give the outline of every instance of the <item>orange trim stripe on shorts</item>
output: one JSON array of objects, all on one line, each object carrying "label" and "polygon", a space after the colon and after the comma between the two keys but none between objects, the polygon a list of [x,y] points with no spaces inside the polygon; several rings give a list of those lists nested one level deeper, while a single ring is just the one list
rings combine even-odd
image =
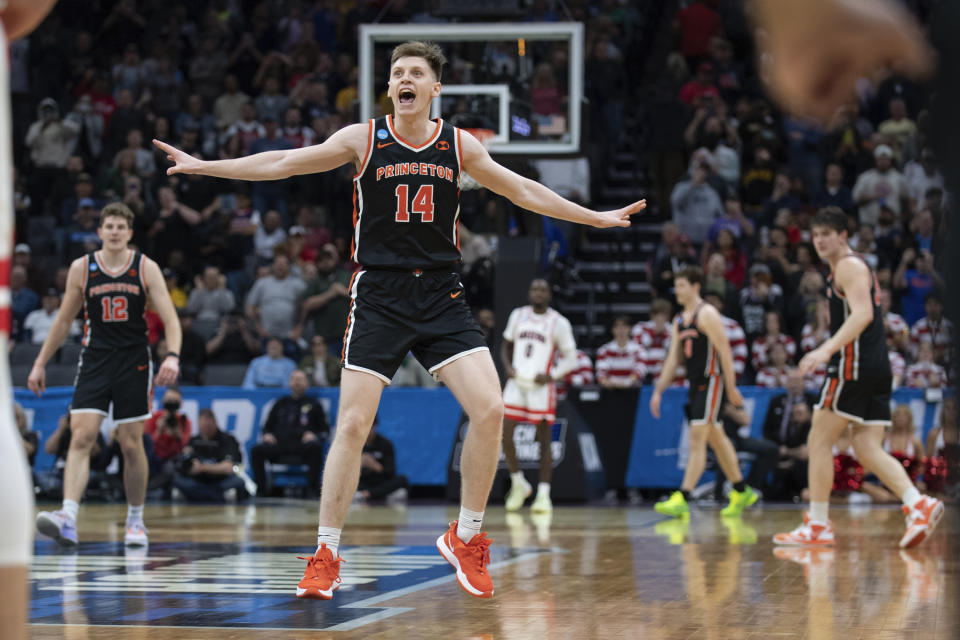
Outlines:
[{"label": "orange trim stripe on shorts", "polygon": [[345,353],[349,331],[352,324],[353,313],[355,308],[355,299],[353,295],[353,287],[354,281],[359,272],[355,271],[351,276],[347,289],[351,296],[351,304],[350,309],[348,312],[347,324],[345,329],[341,353],[341,366],[345,365]]},{"label": "orange trim stripe on shorts", "polygon": [[714,389],[710,401],[708,415],[712,420],[717,407],[721,389],[722,381],[716,380],[714,384]]},{"label": "orange trim stripe on shorts", "polygon": [[844,376],[845,380],[853,380],[854,355],[854,347],[853,342],[849,342],[844,348],[845,365]]},{"label": "orange trim stripe on shorts", "polygon": [[823,409],[830,409],[833,401],[834,394],[838,384],[838,379],[833,377],[830,381],[825,399],[824,400]]}]

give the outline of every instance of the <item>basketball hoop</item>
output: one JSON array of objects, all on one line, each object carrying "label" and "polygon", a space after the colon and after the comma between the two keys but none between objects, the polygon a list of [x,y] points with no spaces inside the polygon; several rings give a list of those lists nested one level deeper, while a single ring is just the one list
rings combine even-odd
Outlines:
[{"label": "basketball hoop", "polygon": [[[482,143],[488,149],[495,134],[494,130],[484,128],[464,128],[463,130],[470,133]],[[465,172],[461,170],[460,179],[460,190],[471,190],[481,188],[481,185],[474,180]]]}]

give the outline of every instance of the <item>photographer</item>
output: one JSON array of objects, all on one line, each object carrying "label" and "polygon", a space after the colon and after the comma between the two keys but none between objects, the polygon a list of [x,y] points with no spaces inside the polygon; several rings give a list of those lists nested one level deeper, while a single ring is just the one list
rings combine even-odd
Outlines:
[{"label": "photographer", "polygon": [[[41,496],[52,498],[58,498],[62,496],[63,483],[63,474],[70,448],[72,433],[70,426],[70,407],[68,406],[66,413],[59,418],[58,426],[44,444],[44,451],[49,455],[54,455],[56,459],[52,470],[41,471],[37,472],[37,481]],[[106,454],[107,448],[102,432],[98,431],[96,435],[96,440],[90,449],[89,458],[89,469],[92,481],[88,484],[88,491],[99,485],[98,479],[103,480],[102,472],[106,469],[109,459]]]},{"label": "photographer", "polygon": [[75,145],[80,129],[79,123],[70,119],[64,120],[60,118],[59,107],[53,98],[48,97],[41,101],[37,110],[37,120],[30,125],[24,142],[30,150],[30,157],[34,167],[30,175],[30,196],[35,210],[41,211],[50,192],[50,185],[57,184],[65,174],[66,163]]},{"label": "photographer", "polygon": [[901,309],[904,320],[911,326],[925,315],[925,298],[928,293],[945,291],[944,281],[934,267],[933,255],[927,250],[916,251],[913,247],[909,247],[903,251],[902,259],[893,277],[893,287],[901,292]]},{"label": "photographer", "polygon": [[298,463],[309,465],[307,495],[316,496],[320,483],[320,477],[323,461],[323,445],[330,432],[324,409],[316,399],[305,395],[308,385],[307,375],[302,370],[294,370],[289,377],[290,395],[279,399],[271,409],[263,429],[262,440],[251,449],[252,467],[255,481],[260,489],[260,495],[268,495],[265,472],[265,462],[292,459]]},{"label": "photographer", "polygon": [[242,457],[238,442],[233,436],[219,429],[213,411],[206,407],[198,413],[198,435],[192,437],[176,462],[174,485],[183,495],[187,501],[206,502],[225,502],[227,492],[235,491],[237,499],[246,499],[248,495],[242,478],[234,472],[234,467],[241,463]]},{"label": "photographer", "polygon": [[171,387],[166,390],[163,397],[163,409],[155,412],[145,421],[144,432],[152,439],[156,455],[164,462],[174,459],[187,445],[191,437],[192,426],[188,417],[179,411],[182,403],[182,396],[178,390]]}]

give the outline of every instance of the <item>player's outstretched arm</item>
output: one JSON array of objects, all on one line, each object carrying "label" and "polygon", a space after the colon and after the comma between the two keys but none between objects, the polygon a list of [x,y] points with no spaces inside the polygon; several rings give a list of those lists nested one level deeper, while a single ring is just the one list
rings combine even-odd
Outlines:
[{"label": "player's outstretched arm", "polygon": [[541,184],[519,175],[494,161],[481,143],[472,134],[461,130],[460,140],[462,147],[463,169],[481,185],[509,199],[515,204],[527,210],[551,217],[597,227],[628,227],[630,223],[630,216],[643,210],[647,206],[644,199],[617,210],[600,212],[588,209],[565,199]]},{"label": "player's outstretched arm", "polygon": [[296,149],[268,151],[236,159],[206,161],[198,159],[164,142],[154,139],[153,143],[166,153],[173,165],[167,169],[167,176],[179,173],[206,175],[216,177],[251,181],[285,179],[292,176],[329,171],[349,162],[359,165],[367,148],[370,127],[367,123],[350,125],[338,131],[321,144]]},{"label": "player's outstretched arm", "polygon": [[41,395],[45,390],[45,368],[46,364],[56,351],[60,348],[69,332],[71,324],[83,306],[83,293],[84,259],[80,258],[73,261],[69,269],[64,296],[53,324],[35,360],[27,382],[28,388],[36,394]]},{"label": "player's outstretched arm", "polygon": [[165,386],[175,383],[179,374],[179,356],[182,344],[182,331],[177,313],[172,301],[160,268],[153,260],[146,258],[144,262],[144,279],[151,304],[157,311],[164,325],[164,336],[169,350],[173,355],[168,355],[161,364],[155,379],[156,385]]},{"label": "player's outstretched arm", "polygon": [[736,374],[730,345],[719,312],[710,305],[704,305],[698,315],[697,320],[698,327],[706,335],[719,354],[722,372],[724,377],[727,399],[733,406],[738,408],[743,406],[743,399],[736,386]]}]

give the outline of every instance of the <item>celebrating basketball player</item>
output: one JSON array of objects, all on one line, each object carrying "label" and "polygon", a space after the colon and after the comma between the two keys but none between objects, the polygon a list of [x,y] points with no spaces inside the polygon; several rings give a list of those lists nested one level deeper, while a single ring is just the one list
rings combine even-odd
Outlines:
[{"label": "celebrating basketball player", "polygon": [[[506,511],[518,511],[533,490],[520,470],[513,438],[515,426],[519,422],[533,422],[536,426],[536,435],[540,451],[540,465],[538,491],[530,510],[536,513],[549,513],[552,509],[550,486],[552,470],[552,428],[556,411],[556,394],[554,382],[560,380],[577,366],[576,346],[571,325],[565,317],[550,307],[551,293],[549,284],[543,278],[531,281],[528,296],[530,304],[513,310],[509,318],[501,347],[501,359],[508,379],[504,389],[504,416],[503,449],[511,476],[511,487],[506,500]],[[551,367],[555,350],[560,352],[561,360],[555,368]]]},{"label": "celebrating basketball player", "polygon": [[704,273],[697,267],[687,267],[675,276],[675,296],[683,309],[674,321],[668,354],[650,401],[650,413],[659,420],[662,393],[671,383],[681,357],[684,361],[689,384],[687,415],[689,422],[689,457],[680,489],[673,492],[669,498],[654,505],[657,512],[676,517],[688,517],[690,493],[697,485],[706,465],[706,446],[710,444],[725,475],[733,484],[728,504],[722,511],[723,516],[738,516],[743,510],[756,502],[759,496],[744,482],[734,447],[725,432],[720,417],[720,410],[725,401],[736,407],[743,406],[743,399],[737,387],[732,354],[720,313],[699,296]]},{"label": "celebrating basketball player", "polygon": [[945,509],[939,500],[919,494],[900,462],[883,450],[884,428],[891,424],[890,402],[892,383],[878,282],[875,275],[864,259],[849,248],[847,237],[847,215],[837,207],[826,207],[818,212],[811,224],[814,244],[818,254],[831,268],[827,291],[830,309],[831,338],[801,359],[798,368],[803,376],[824,363],[828,363],[827,372],[808,438],[810,508],[801,525],[792,531],[775,535],[774,543],[789,545],[829,545],[834,543],[833,527],[828,518],[828,507],[833,477],[832,446],[848,424],[852,424],[854,448],[857,460],[874,474],[902,500],[907,529],[900,541],[900,547],[914,547],[932,534]]},{"label": "celebrating basketball player", "polygon": [[175,382],[179,372],[178,354],[181,343],[181,328],[161,270],[155,262],[128,245],[133,233],[134,213],[123,203],[111,203],[101,211],[98,232],[103,248],[74,260],[69,269],[65,294],[56,318],[28,377],[28,387],[39,396],[45,389],[45,365],[63,343],[71,323],[82,307],[84,314],[84,334],[70,415],[71,440],[64,471],[64,498],[61,511],[38,513],[36,521],[38,531],[67,546],[78,544],[76,523],[80,501],[88,481],[90,451],[111,404],[119,443],[124,460],[124,482],[128,507],[124,542],[129,546],[146,546],[148,539],[143,520],[143,509],[148,477],[148,465],[142,439],[144,421],[151,415],[153,368],[144,313],[149,300],[162,318],[169,353],[161,364],[155,383],[165,386]]},{"label": "celebrating basketball player", "polygon": [[317,548],[296,591],[299,597],[329,599],[340,584],[338,550],[341,528],[358,483],[361,452],[384,389],[409,350],[452,391],[471,420],[460,463],[463,475],[460,518],[436,541],[439,551],[456,568],[459,584],[474,597],[491,597],[494,588],[487,570],[490,540],[480,531],[484,509],[498,462],[504,406],[495,367],[481,331],[464,300],[464,289],[453,269],[460,258],[458,245],[459,183],[462,172],[525,209],[561,219],[600,227],[629,226],[629,216],[645,208],[644,200],[615,211],[596,212],[567,201],[550,190],[495,163],[476,137],[443,121],[429,119],[431,101],[441,94],[441,69],[446,60],[438,45],[411,41],[393,49],[388,87],[395,114],[342,128],[320,145],[291,150],[271,151],[237,159],[202,162],[165,143],[154,141],[175,164],[167,173],[190,173],[245,180],[271,180],[331,170],[351,162],[356,169],[354,180],[354,235],[350,257],[363,267],[350,282],[351,303],[342,357],[343,370],[336,434],[324,468]]}]

